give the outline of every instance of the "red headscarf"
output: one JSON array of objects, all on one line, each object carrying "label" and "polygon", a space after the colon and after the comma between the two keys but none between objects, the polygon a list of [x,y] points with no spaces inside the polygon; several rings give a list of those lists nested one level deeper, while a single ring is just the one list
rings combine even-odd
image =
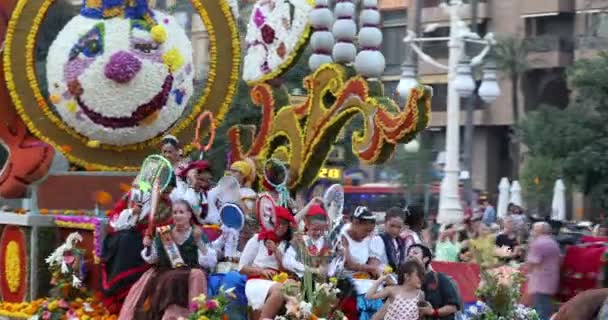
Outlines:
[{"label": "red headscarf", "polygon": [[198,161],[194,161],[190,162],[182,171],[177,174],[183,179],[187,177],[188,170],[189,171],[193,169],[196,169],[205,171],[210,169],[210,165],[208,161],[202,160],[196,160]]}]

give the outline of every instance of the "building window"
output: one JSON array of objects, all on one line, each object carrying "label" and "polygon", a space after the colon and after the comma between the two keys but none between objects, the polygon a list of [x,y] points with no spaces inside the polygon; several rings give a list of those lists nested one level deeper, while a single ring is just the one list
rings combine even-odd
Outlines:
[{"label": "building window", "polygon": [[590,36],[608,36],[608,12],[595,12],[589,13],[584,14],[585,28],[585,35]]},{"label": "building window", "polygon": [[405,45],[403,41],[406,35],[406,25],[398,26],[383,27],[382,30],[383,35],[382,50],[386,60],[386,65],[389,70],[392,67],[398,67],[402,64],[404,59]]}]

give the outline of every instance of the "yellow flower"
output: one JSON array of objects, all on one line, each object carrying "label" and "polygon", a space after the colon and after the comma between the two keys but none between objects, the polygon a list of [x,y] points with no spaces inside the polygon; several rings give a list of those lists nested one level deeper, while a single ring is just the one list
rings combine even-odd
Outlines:
[{"label": "yellow flower", "polygon": [[389,265],[388,265],[384,267],[383,273],[386,274],[391,274],[393,271],[392,267]]},{"label": "yellow flower", "polygon": [[174,47],[165,53],[162,58],[165,65],[169,68],[171,72],[174,72],[182,67],[184,63],[184,58],[183,56],[178,49]]},{"label": "yellow flower", "polygon": [[331,284],[336,285],[338,281],[339,280],[335,277],[330,277],[329,280]]},{"label": "yellow flower", "polygon": [[193,301],[198,303],[200,304],[204,304],[206,301],[206,295],[204,294],[202,294],[198,296],[194,298],[193,297]]},{"label": "yellow flower", "polygon": [[100,145],[100,141],[98,140],[89,140],[88,142],[87,140],[86,146],[90,148],[98,148]]},{"label": "yellow flower", "polygon": [[282,272],[277,275],[273,276],[272,279],[273,281],[281,283],[285,283],[288,279],[288,277],[287,273]]},{"label": "yellow flower", "polygon": [[161,25],[155,25],[151,30],[151,36],[154,41],[158,43],[163,43],[166,41],[167,37],[167,32],[165,28]]},{"label": "yellow flower", "polygon": [[11,293],[17,292],[21,284],[20,277],[21,279],[21,270],[20,266],[21,262],[19,252],[19,245],[14,241],[10,241],[5,248],[5,260],[4,262],[5,266],[6,280],[8,284],[9,289]]},{"label": "yellow flower", "polygon": [[48,309],[49,311],[53,311],[57,309],[58,305],[58,300],[55,300],[51,302],[48,305]]},{"label": "yellow flower", "polygon": [[209,318],[208,317],[203,315],[204,316],[201,316],[197,319],[200,320],[209,320]]}]

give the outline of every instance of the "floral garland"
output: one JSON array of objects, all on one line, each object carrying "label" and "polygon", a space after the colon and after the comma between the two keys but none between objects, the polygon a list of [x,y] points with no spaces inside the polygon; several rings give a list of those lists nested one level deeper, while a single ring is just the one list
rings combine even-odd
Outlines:
[{"label": "floral garland", "polygon": [[0,302],[0,316],[12,318],[19,318],[35,320],[48,319],[86,320],[116,320],[118,315],[111,315],[105,308],[102,303],[92,298],[83,299],[78,298],[71,302],[63,299],[39,299],[29,302],[14,303],[6,302]]},{"label": "floral garland", "polygon": [[94,263],[99,264],[101,260],[102,248],[101,248],[103,241],[102,237],[101,222],[100,218],[91,217],[63,216],[55,216],[54,219],[55,224],[59,227],[71,229],[89,230],[93,231],[94,245]]},{"label": "floral garland", "polygon": [[23,229],[17,226],[8,225],[4,227],[0,241],[0,293],[2,300],[12,302],[20,302],[26,299],[27,294],[26,292],[28,285],[28,270],[27,241]]},{"label": "floral garland", "polygon": [[[11,48],[15,39],[22,36],[16,34],[17,26],[25,7],[29,5],[27,1],[22,1],[17,3],[8,25],[5,41],[4,63],[6,85],[18,113],[32,133],[42,140],[52,145],[59,150],[61,146],[50,138],[44,135],[37,127],[26,112],[25,107],[17,90],[13,72],[15,68],[12,63]],[[236,84],[238,80],[240,65],[240,45],[236,23],[232,13],[230,5],[223,1],[218,3],[221,13],[226,20],[231,38],[230,47],[231,45],[232,61],[228,84],[220,86],[227,91],[218,108],[215,118],[221,122],[229,107],[236,90]],[[26,38],[26,73],[29,84],[35,91],[35,99],[39,105],[47,105],[38,88],[33,59],[37,32],[49,8],[55,0],[40,0],[40,7],[32,21],[30,30]],[[217,76],[218,41],[214,28],[215,23],[210,17],[200,0],[192,0],[193,5],[201,17],[206,27],[210,42],[210,70],[208,76],[208,82],[213,83]],[[193,105],[193,110],[185,119],[174,126],[169,132],[175,135],[190,126],[200,112],[212,93],[212,85],[207,85],[199,100]],[[65,155],[69,161],[83,167],[93,170],[126,170],[133,171],[138,167],[124,166],[120,167],[91,162],[66,151]],[[144,142],[122,146],[114,146],[103,144],[98,146],[104,150],[117,151],[136,151],[148,148],[156,148],[162,137],[159,136]],[[41,109],[50,120],[55,119],[54,124],[65,132],[72,130],[55,116],[48,107]],[[88,143],[87,139],[77,134],[71,135],[83,143]],[[186,146],[187,152],[192,146]]]},{"label": "floral garland", "polygon": [[314,4],[313,0],[284,0],[278,1],[260,0],[255,4],[251,15],[246,34],[247,52],[244,58],[243,79],[250,85],[268,81],[279,76],[291,66],[304,48],[308,41],[311,31],[309,16]]}]

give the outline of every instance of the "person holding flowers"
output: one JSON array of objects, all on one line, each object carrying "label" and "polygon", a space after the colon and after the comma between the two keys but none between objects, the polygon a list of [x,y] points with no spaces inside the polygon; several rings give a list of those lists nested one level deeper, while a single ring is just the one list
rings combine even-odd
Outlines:
[{"label": "person holding flowers", "polygon": [[[357,293],[356,304],[358,311],[358,316],[360,320],[371,319],[372,315],[382,307],[382,300],[370,300],[365,298],[364,295],[374,283],[374,279],[382,275],[384,271],[379,259],[381,255],[376,247],[372,244],[373,234],[376,224],[376,216],[366,207],[357,207],[352,215],[350,224],[346,225],[342,231],[341,238],[341,244],[344,254],[344,275],[352,280]],[[350,314],[350,310],[343,310],[346,314]]]},{"label": "person holding flowers", "polygon": [[379,254],[379,259],[382,266],[387,266],[394,270],[396,270],[405,260],[406,255],[405,248],[405,240],[399,236],[404,226],[404,214],[403,210],[397,207],[393,207],[388,210],[385,217],[384,232],[374,237],[372,241],[372,246],[375,247]]},{"label": "person holding flowers", "polygon": [[328,240],[325,236],[329,222],[329,217],[323,208],[318,205],[313,205],[307,211],[305,221],[305,235],[296,237],[294,245],[287,250],[282,261],[284,268],[298,275],[301,278],[306,270],[310,270],[314,274],[325,277],[327,269],[327,262],[323,259],[328,257],[331,252],[330,244]]},{"label": "person holding flowers", "polygon": [[173,226],[157,228],[157,234],[152,242],[146,238],[144,242],[145,247],[141,254],[143,259],[155,266],[146,272],[131,289],[120,312],[119,319],[174,319],[180,316],[189,316],[188,308],[192,299],[207,292],[206,275],[202,268],[209,269],[214,268],[217,262],[216,252],[207,245],[202,231],[193,221],[194,213],[190,203],[184,200],[176,200],[173,204]]},{"label": "person holding flowers", "polygon": [[285,208],[277,206],[275,210],[278,219],[276,229],[263,231],[249,239],[241,255],[239,265],[239,272],[247,276],[245,291],[249,306],[254,310],[254,320],[261,319],[274,318],[279,312],[285,301],[282,290],[283,284],[287,279],[280,279],[276,276],[281,274],[285,269],[282,262],[285,252],[290,246],[295,220],[289,211]]}]

